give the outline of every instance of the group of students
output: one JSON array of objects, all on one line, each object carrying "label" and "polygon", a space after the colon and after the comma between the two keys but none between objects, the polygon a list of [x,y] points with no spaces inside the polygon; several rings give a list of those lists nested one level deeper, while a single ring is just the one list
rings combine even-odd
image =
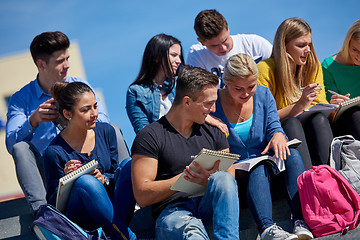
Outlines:
[{"label": "group of students", "polygon": [[[35,37],[30,47],[33,58],[39,72],[37,78],[11,97],[7,116],[6,145],[15,162],[17,176],[33,214],[44,204],[55,204],[59,178],[96,158],[99,164],[96,170],[79,178],[73,186],[65,212],[68,217],[86,229],[102,226],[111,239],[136,239],[135,235],[128,227],[136,202],[141,207],[152,206],[157,239],[239,239],[239,196],[245,196],[262,239],[309,239],[313,237],[302,216],[297,186],[297,177],[312,165],[326,164],[329,158],[330,144],[334,135],[350,134],[359,139],[359,107],[354,107],[346,111],[336,125],[332,124],[323,113],[316,112],[305,117],[300,113],[319,102],[329,102],[335,104],[359,95],[357,85],[360,80],[360,20],[356,21],[349,30],[340,52],[324,60],[321,67],[311,40],[311,28],[303,19],[290,18],[281,23],[275,35],[273,46],[261,36],[244,34],[230,35],[228,24],[224,17],[216,10],[204,10],[197,15],[194,26],[199,42],[190,48],[187,61],[184,61],[181,43],[177,38],[164,34],[158,34],[149,41],[145,49],[139,74],[128,89],[126,101],[127,114],[137,135],[132,145],[130,158],[123,160],[119,166],[115,132],[99,100],[87,82],[82,79],[67,77],[69,39],[62,32],[46,32]],[[193,157],[203,148],[240,154],[240,162],[269,153],[285,161],[284,183],[286,187],[294,222],[293,234],[286,232],[273,222],[270,183],[275,171],[264,163],[259,165],[250,173],[237,170],[232,166],[225,172],[218,171],[219,161],[209,170],[195,164],[196,170],[189,167]],[[186,180],[207,186],[204,196],[195,196],[169,189],[184,171]],[[60,132],[52,122],[59,114],[67,120],[67,127]],[[297,149],[289,148],[286,143],[295,137],[303,142]],[[339,94],[325,94],[325,90],[332,90]],[[45,189],[41,175],[45,180]]]},{"label": "group of students", "polygon": [[[128,227],[129,223],[134,211],[135,201],[132,191],[130,171],[131,165],[131,158],[123,159],[119,165],[117,141],[115,130],[109,123],[109,119],[100,101],[95,95],[94,91],[84,79],[68,77],[67,72],[70,67],[69,60],[69,39],[63,32],[43,32],[35,37],[30,46],[31,55],[38,69],[38,74],[35,79],[26,85],[11,97],[8,108],[6,131],[6,144],[8,152],[13,156],[18,180],[33,215],[37,217],[40,207],[47,204],[55,205],[57,190],[60,178],[94,159],[98,161],[97,169],[77,179],[72,188],[64,214],[85,229],[91,230],[97,227],[101,226],[112,239],[137,239]],[[60,116],[66,120],[66,127],[61,132],[54,123]]]},{"label": "group of students", "polygon": [[[197,15],[194,27],[198,37],[199,43],[190,47],[187,62],[182,61],[182,48],[179,40],[164,34],[157,35],[150,40],[145,50],[140,72],[136,81],[131,84],[128,90],[126,107],[128,115],[136,133],[140,131],[134,143],[132,151],[134,158],[133,172],[137,172],[142,163],[138,163],[140,158],[145,162],[150,158],[158,164],[165,157],[153,154],[154,149],[144,145],[138,138],[148,139],[145,134],[149,129],[139,131],[147,125],[158,120],[162,123],[170,118],[172,111],[168,112],[177,94],[179,81],[184,80],[176,74],[185,64],[204,69],[216,75],[220,81],[215,104],[205,119],[206,123],[218,128],[226,134],[230,152],[240,154],[240,161],[258,157],[264,154],[270,154],[271,148],[276,157],[285,160],[286,169],[284,181],[287,189],[294,221],[294,230],[292,234],[283,230],[272,221],[272,204],[270,190],[271,171],[266,164],[261,164],[254,170],[248,173],[237,170],[235,175],[239,185],[247,185],[239,188],[245,191],[248,204],[257,224],[262,239],[304,239],[313,237],[302,217],[301,208],[297,187],[297,177],[304,171],[313,165],[328,164],[331,142],[334,136],[350,134],[359,139],[360,107],[353,107],[346,111],[334,124],[321,112],[301,115],[303,111],[318,103],[328,103],[337,104],[359,95],[357,86],[360,82],[360,20],[356,21],[349,30],[341,50],[325,60],[321,66],[312,43],[310,26],[301,18],[289,18],[282,22],[276,32],[272,48],[268,42],[259,36],[242,34],[230,35],[228,24],[224,17],[215,10],[204,10]],[[144,185],[139,183],[162,179],[156,171],[147,169],[155,175],[143,177],[147,174],[142,171],[142,176],[133,173],[134,192],[143,190]],[[286,142],[294,138],[301,140],[302,144],[296,149],[288,149]],[[169,51],[160,51],[155,55],[149,55],[149,48],[167,48]],[[167,222],[166,228],[173,230],[177,228],[175,222]],[[166,145],[156,145],[161,153]],[[138,150],[138,144],[147,150]],[[177,132],[182,132],[170,122]],[[153,140],[155,135],[148,133]],[[162,168],[157,165],[157,172]],[[162,226],[163,222],[156,223]]]}]

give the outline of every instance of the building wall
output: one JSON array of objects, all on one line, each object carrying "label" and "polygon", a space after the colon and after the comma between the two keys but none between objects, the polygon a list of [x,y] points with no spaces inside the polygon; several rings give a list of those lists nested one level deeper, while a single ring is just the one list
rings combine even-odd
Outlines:
[{"label": "building wall", "polygon": [[[22,53],[13,54],[0,58],[0,120],[6,121],[7,106],[6,99],[25,85],[36,78],[37,69],[31,57],[30,51],[25,51]],[[11,155],[7,152],[5,144],[5,130],[0,130],[0,201],[4,201],[23,196],[23,194],[16,177],[15,168]],[[86,78],[81,57],[79,46],[76,42],[72,42],[69,52],[71,57],[70,62],[69,76],[74,76],[84,78]],[[98,96],[101,97],[101,93],[96,92]],[[101,101],[105,104],[103,100]]]}]

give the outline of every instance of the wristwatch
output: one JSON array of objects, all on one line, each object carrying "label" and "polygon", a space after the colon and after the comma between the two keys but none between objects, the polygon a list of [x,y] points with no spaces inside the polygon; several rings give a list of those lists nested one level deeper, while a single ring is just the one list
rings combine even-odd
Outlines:
[{"label": "wristwatch", "polygon": [[104,185],[107,186],[110,184],[110,179],[106,176],[104,174]]}]

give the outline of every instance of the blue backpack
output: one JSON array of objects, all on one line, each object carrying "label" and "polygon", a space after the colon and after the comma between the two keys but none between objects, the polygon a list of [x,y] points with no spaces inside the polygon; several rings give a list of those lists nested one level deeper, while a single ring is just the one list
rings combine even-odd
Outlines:
[{"label": "blue backpack", "polygon": [[80,240],[108,240],[101,228],[95,230],[90,232],[84,230],[74,223],[59,211],[55,208],[50,205],[42,205],[37,213],[36,220],[32,223],[32,228],[39,240],[71,240],[75,239]]}]

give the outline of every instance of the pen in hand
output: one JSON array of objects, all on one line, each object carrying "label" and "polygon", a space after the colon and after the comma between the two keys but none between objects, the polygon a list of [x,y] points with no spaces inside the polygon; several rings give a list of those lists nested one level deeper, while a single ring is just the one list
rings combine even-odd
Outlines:
[{"label": "pen in hand", "polygon": [[346,94],[347,95],[342,95],[336,92],[331,90],[326,90],[330,93],[333,94],[330,101],[331,104],[335,104],[337,105],[341,103],[350,99],[349,96],[350,98],[350,93]]},{"label": "pen in hand", "polygon": [[330,90],[327,91],[330,92],[332,94],[336,95],[340,95],[340,94],[334,91]]},{"label": "pen in hand", "polygon": [[[305,89],[305,87],[301,87],[300,89],[301,91]],[[319,85],[316,87],[323,87],[325,85]]]},{"label": "pen in hand", "polygon": [[[334,91],[330,90],[327,91],[330,92],[331,94],[338,95],[342,95]],[[350,93],[346,94],[349,96],[347,97],[350,97]]]}]

